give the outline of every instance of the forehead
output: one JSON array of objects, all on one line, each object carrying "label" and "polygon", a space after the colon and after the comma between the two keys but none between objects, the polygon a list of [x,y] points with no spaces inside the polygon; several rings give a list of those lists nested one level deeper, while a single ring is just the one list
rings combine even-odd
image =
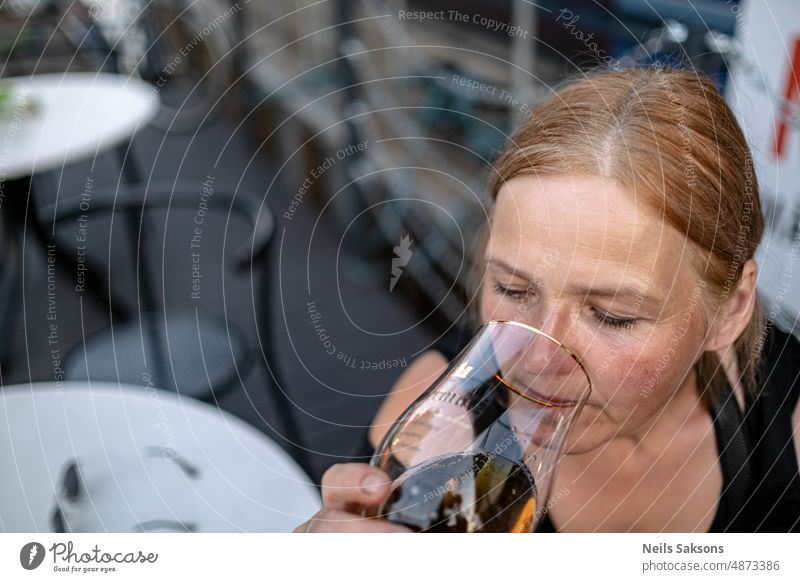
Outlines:
[{"label": "forehead", "polygon": [[679,232],[659,218],[638,196],[613,180],[590,176],[520,176],[507,182],[499,192],[493,216],[488,251],[491,256],[513,264],[523,273],[529,273],[531,267],[547,269],[547,263],[556,263],[560,275],[597,278],[609,284],[624,276],[630,281],[653,280],[670,287],[688,267],[688,242]]}]

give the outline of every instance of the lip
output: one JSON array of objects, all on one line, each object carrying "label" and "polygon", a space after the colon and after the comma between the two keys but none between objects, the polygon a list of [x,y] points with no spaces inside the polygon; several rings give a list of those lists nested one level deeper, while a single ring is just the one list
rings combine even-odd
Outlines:
[{"label": "lip", "polygon": [[544,395],[530,388],[520,389],[510,383],[499,375],[495,375],[496,379],[500,382],[507,388],[520,396],[544,406],[554,408],[560,408],[573,407],[579,405],[581,401],[562,398],[556,398]]}]

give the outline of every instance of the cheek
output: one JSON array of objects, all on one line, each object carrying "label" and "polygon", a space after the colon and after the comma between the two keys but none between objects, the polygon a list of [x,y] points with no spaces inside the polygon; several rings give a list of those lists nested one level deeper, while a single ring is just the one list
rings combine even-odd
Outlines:
[{"label": "cheek", "polygon": [[590,398],[591,406],[584,407],[569,438],[567,449],[570,453],[588,452],[604,444],[617,435],[642,425],[660,411],[665,403],[674,393],[683,374],[675,373],[675,367],[662,366],[662,350],[651,348],[645,351],[640,346],[632,348],[615,345],[597,358],[597,354],[585,353],[585,359],[591,359],[593,389]]},{"label": "cheek", "polygon": [[596,350],[591,356],[591,374],[597,397],[607,408],[606,415],[623,423],[625,418],[647,418],[660,408],[677,390],[694,362],[695,347],[690,339],[676,346],[670,342],[652,339],[644,343],[633,341],[608,342],[603,350]]}]

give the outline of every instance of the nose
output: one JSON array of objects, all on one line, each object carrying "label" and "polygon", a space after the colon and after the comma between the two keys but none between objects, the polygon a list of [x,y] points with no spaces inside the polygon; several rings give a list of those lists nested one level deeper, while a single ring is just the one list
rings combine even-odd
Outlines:
[{"label": "nose", "polygon": [[544,337],[538,337],[533,339],[528,349],[525,354],[524,365],[525,372],[531,375],[536,376],[564,375],[572,373],[576,366],[576,362],[565,349],[561,348],[558,344]]},{"label": "nose", "polygon": [[[568,351],[562,348],[556,343],[544,337],[534,339],[526,353],[525,360],[525,370],[532,374],[566,374],[575,369],[575,363]],[[565,306],[561,305],[552,305],[545,308],[531,310],[531,316],[526,323],[545,333],[552,338],[568,347],[571,334],[572,318]]]},{"label": "nose", "polygon": [[539,304],[530,306],[519,320],[543,332],[558,341],[568,345],[568,339],[570,335],[572,326],[572,318],[566,305],[556,303],[552,303],[548,305]]}]

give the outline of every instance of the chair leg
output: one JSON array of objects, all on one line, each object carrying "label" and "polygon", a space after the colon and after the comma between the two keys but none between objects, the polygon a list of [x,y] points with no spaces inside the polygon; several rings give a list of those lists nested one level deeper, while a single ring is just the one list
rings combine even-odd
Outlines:
[{"label": "chair leg", "polygon": [[[131,209],[126,212],[129,232],[129,245],[136,274],[136,284],[137,310],[138,314],[150,316],[158,312],[158,306],[153,281],[145,259],[147,234],[150,230],[147,223],[146,203],[139,209]],[[158,325],[148,326],[149,332],[149,340],[155,348],[152,352],[152,361],[146,363],[153,368],[153,376],[157,378],[168,378],[169,367],[166,359],[167,347]],[[121,173],[125,178],[127,184],[137,184],[143,186],[142,175],[134,154],[132,142],[128,141],[117,146],[115,150],[120,162]]]},{"label": "chair leg", "polygon": [[269,313],[271,302],[271,266],[270,253],[273,249],[268,248],[264,255],[259,279],[260,297],[260,304],[258,308],[258,324],[262,354],[272,389],[270,395],[284,430],[282,446],[294,459],[307,474],[311,475],[315,474],[312,466],[309,452],[306,446],[291,402],[286,392],[286,386],[283,382],[277,364],[277,359],[273,349],[271,320]]},{"label": "chair leg", "polygon": [[[4,330],[4,336],[0,343],[0,366],[4,369],[7,365],[12,351],[13,339],[17,321],[19,295],[18,290],[18,280],[22,264],[20,257],[21,247],[18,243],[18,223],[11,219],[7,210],[1,214],[4,219],[0,225],[0,235],[2,235],[2,247],[6,259],[2,264],[0,271],[0,323]],[[2,383],[2,374],[0,374],[0,383]]]}]

